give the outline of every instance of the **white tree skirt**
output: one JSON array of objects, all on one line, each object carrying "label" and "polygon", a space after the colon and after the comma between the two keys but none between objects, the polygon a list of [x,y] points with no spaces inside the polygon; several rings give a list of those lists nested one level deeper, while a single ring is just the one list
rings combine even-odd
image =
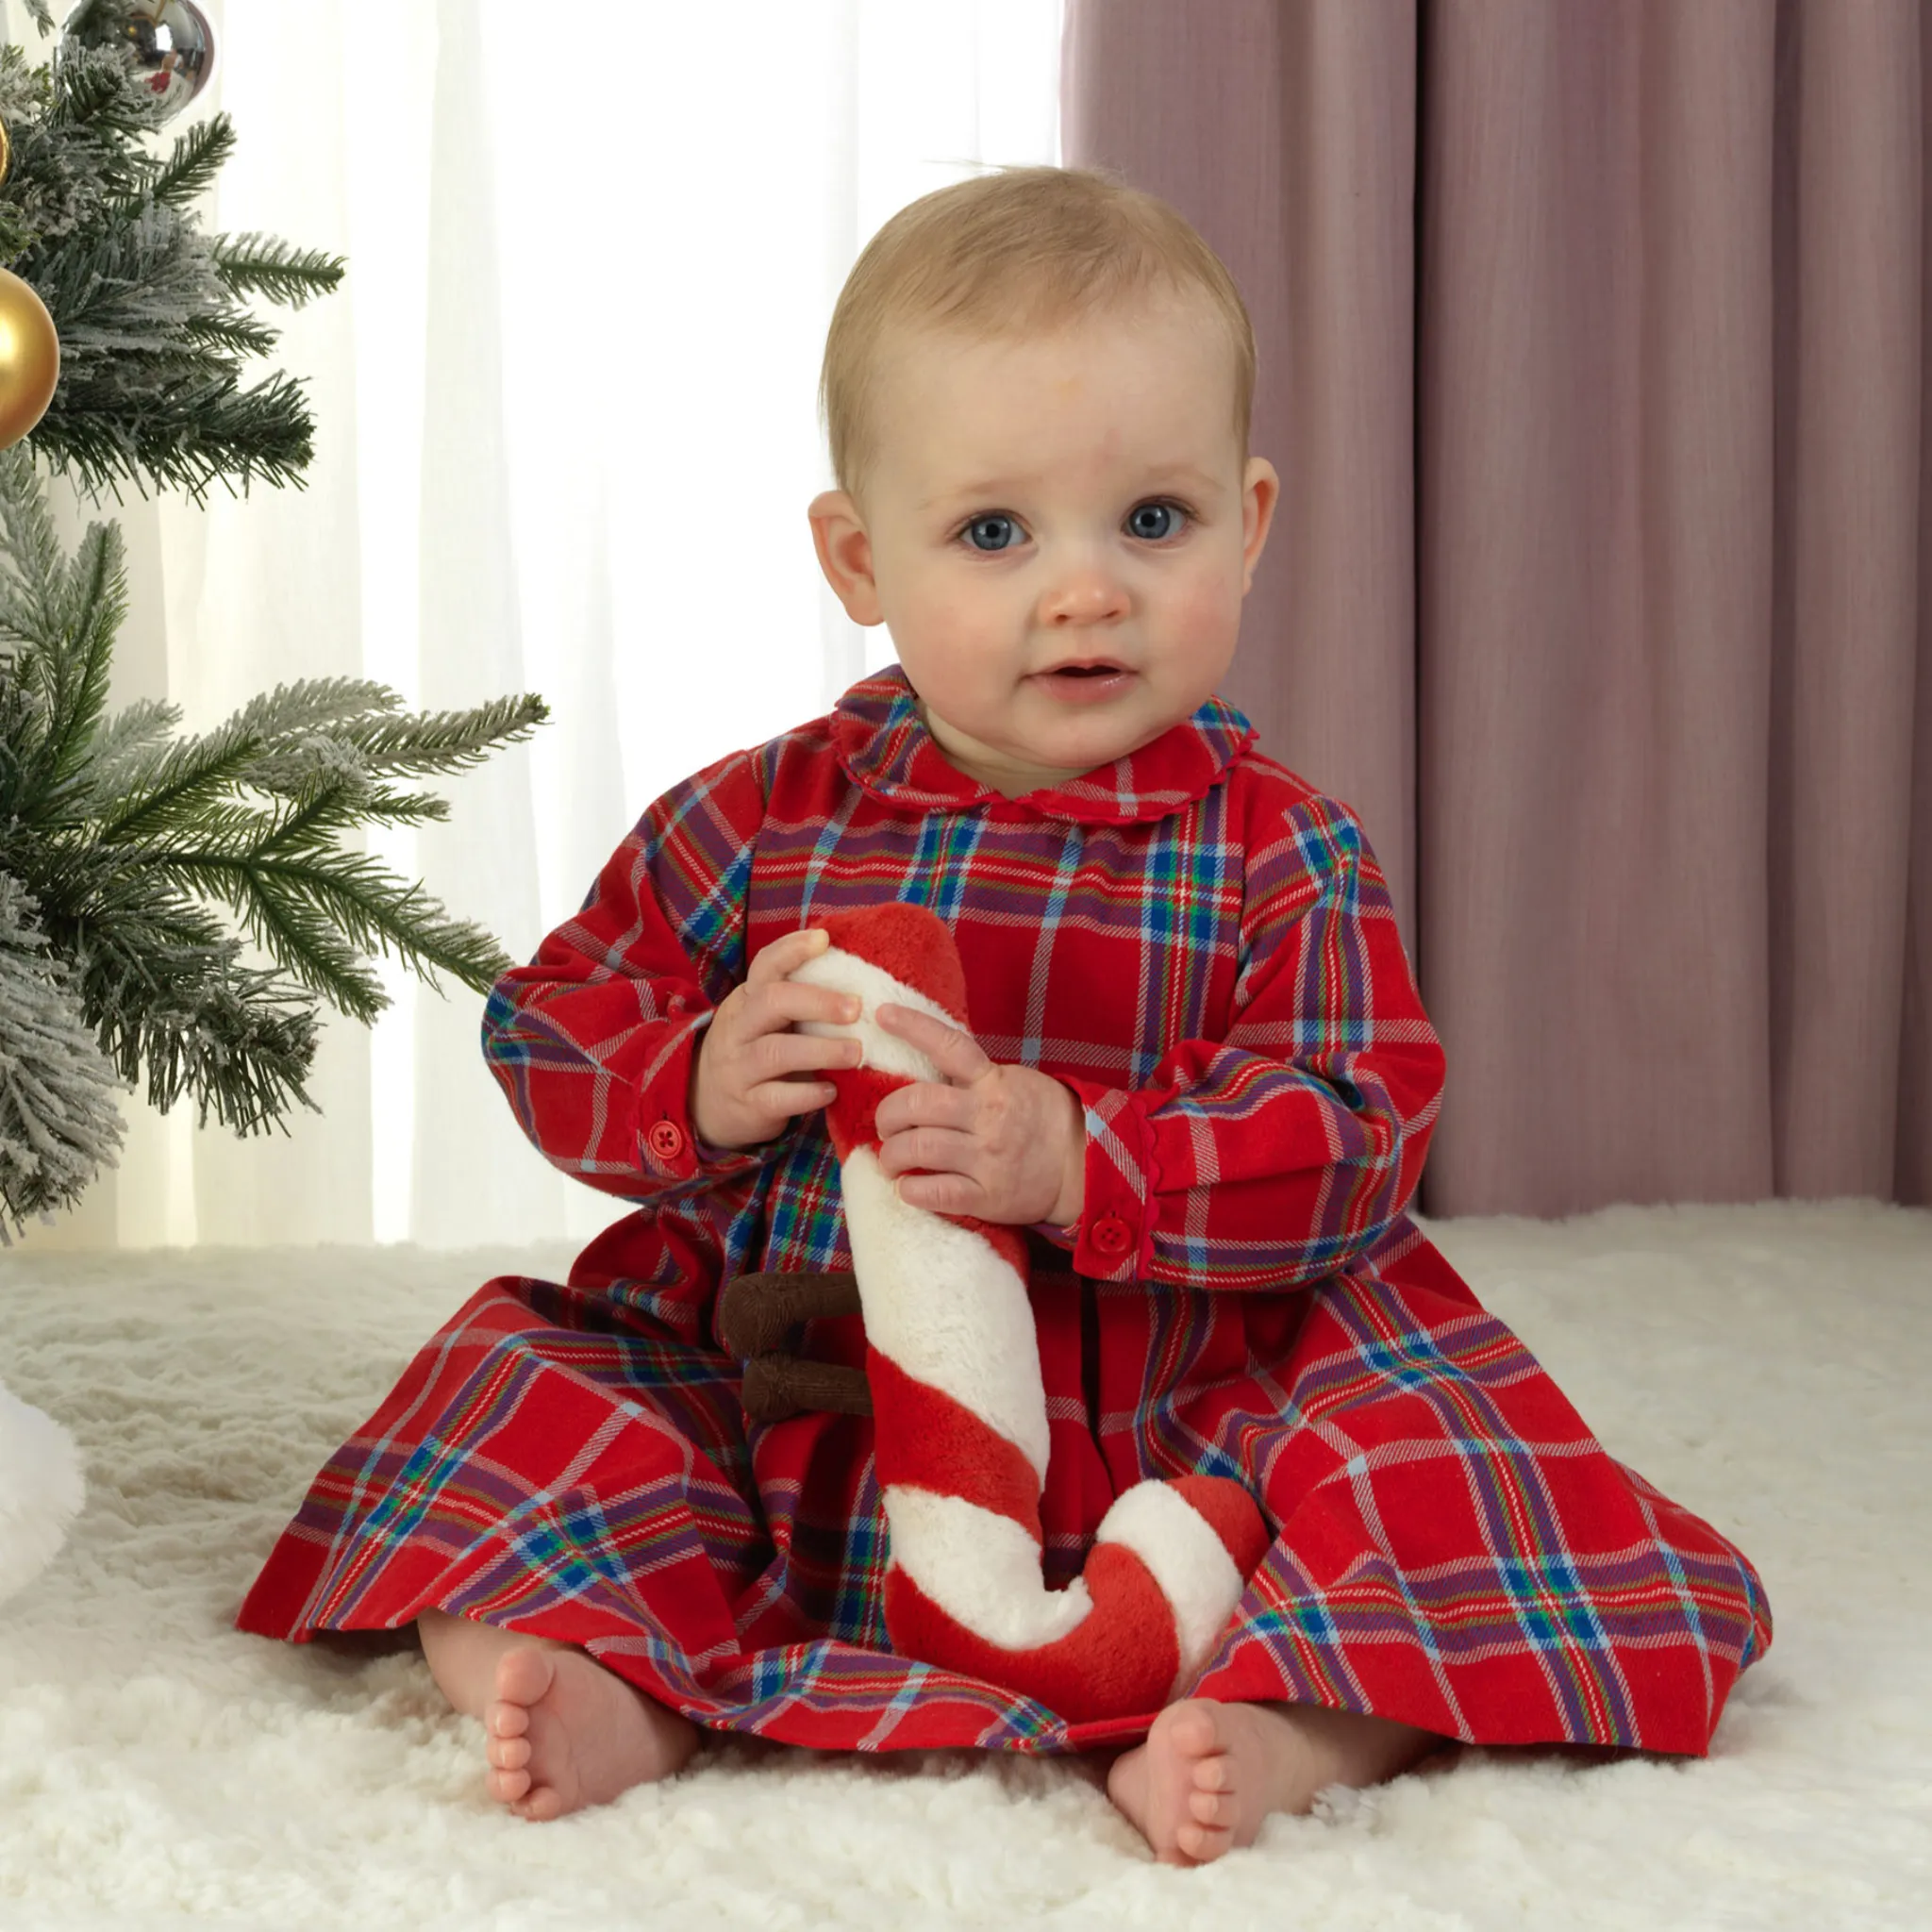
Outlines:
[{"label": "white tree skirt", "polygon": [[509,1271],[560,1276],[571,1250],[205,1249],[108,1255],[0,1253],[0,1378],[72,1429],[88,1466],[87,1506],[53,1566],[0,1610],[0,1927],[479,1928],[922,1926],[1398,1927],[1924,1927],[1932,1924],[1932,1212],[1845,1204],[1611,1210],[1560,1224],[1472,1219],[1427,1228],[1488,1306],[1524,1336],[1610,1450],[1740,1543],[1765,1578],[1777,1630],[1772,1653],[1739,1681],[1707,1760],[1634,1757],[1594,1766],[1527,1751],[1465,1751],[1374,1791],[1324,1793],[1313,1817],[1272,1820],[1257,1845],[1201,1871],[1159,1867],[1079,1765],[1001,1754],[817,1755],[737,1739],[710,1742],[682,1777],[550,1824],[518,1821],[486,1797],[481,1726],[446,1707],[417,1653],[361,1657],[254,1638],[230,1627],[239,1602],[321,1461],[374,1407],[415,1349],[484,1278]]}]

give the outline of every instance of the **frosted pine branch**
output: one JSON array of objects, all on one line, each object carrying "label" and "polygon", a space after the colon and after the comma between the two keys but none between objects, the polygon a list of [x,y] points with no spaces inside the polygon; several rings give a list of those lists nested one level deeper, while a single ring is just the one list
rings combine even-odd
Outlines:
[{"label": "frosted pine branch", "polygon": [[[304,680],[258,696],[208,733],[177,738],[178,709],[147,700],[109,718],[102,713],[113,641],[126,594],[117,532],[92,525],[71,560],[54,541],[28,458],[0,454],[0,633],[11,641],[0,669],[0,865],[34,895],[52,955],[73,966],[78,1008],[125,1078],[147,1069],[150,1098],[164,1110],[184,1092],[241,1132],[272,1125],[291,1100],[312,1106],[301,1084],[314,1049],[316,996],[366,1024],[389,1003],[367,959],[380,951],[436,986],[441,971],[480,993],[511,963],[487,931],[453,918],[421,885],[399,880],[348,842],[358,825],[427,824],[449,815],[441,797],[397,789],[397,776],[478,764],[497,746],[525,740],[548,712],[536,696],[500,698],[469,710],[409,715],[390,689],[362,678]],[[275,962],[271,973],[242,968],[241,941],[223,911]]]},{"label": "frosted pine branch", "polygon": [[8,1223],[22,1230],[25,1217],[73,1206],[104,1165],[116,1166],[125,1128],[115,1095],[121,1085],[70,987],[71,970],[52,955],[46,938],[35,922],[35,904],[15,878],[0,870],[0,1245],[10,1243]]}]

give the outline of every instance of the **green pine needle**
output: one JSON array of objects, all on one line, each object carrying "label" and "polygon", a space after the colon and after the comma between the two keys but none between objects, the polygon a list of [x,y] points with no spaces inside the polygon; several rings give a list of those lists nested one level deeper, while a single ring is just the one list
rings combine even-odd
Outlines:
[{"label": "green pine needle", "polygon": [[187,208],[213,184],[217,173],[233,152],[236,137],[227,114],[216,112],[177,139],[167,160],[157,165],[142,186],[142,194],[177,208]]},{"label": "green pine needle", "polygon": [[215,349],[235,359],[269,352],[279,339],[279,332],[242,311],[194,317],[182,325],[183,335],[192,343]]},{"label": "green pine needle", "polygon": [[216,241],[211,252],[216,272],[228,290],[241,294],[257,293],[275,303],[298,308],[309,300],[337,289],[347,267],[343,259],[320,251],[296,249],[278,240],[251,233]]}]

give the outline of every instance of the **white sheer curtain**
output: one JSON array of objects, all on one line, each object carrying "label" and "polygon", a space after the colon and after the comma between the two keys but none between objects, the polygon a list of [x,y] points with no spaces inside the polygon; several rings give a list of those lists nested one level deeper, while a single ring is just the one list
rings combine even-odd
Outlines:
[{"label": "white sheer curtain", "polygon": [[[417,835],[371,830],[367,848],[523,958],[579,904],[601,864],[657,793],[703,763],[817,714],[853,679],[892,657],[888,633],[853,627],[818,574],[805,505],[832,481],[816,416],[815,377],[833,301],[858,250],[896,208],[990,162],[1058,162],[1061,0],[764,0],[720,8],[588,0],[552,11],[499,0],[394,0],[383,7],[204,0],[220,38],[212,99],[234,117],[240,141],[207,217],[217,230],[265,230],[349,258],[344,291],[286,321],[278,362],[308,381],[319,438],[308,488],[194,508],[175,499],[108,508],[128,539],[133,606],[117,658],[112,704],[164,696],[205,731],[258,692],[305,676],[368,675],[393,687],[411,708],[457,708],[519,690],[541,693],[553,715],[531,741],[430,786],[450,800],[451,821]],[[248,1141],[126,1096],[127,1145],[75,1213],[25,1236],[37,1248],[412,1241],[436,1247],[592,1235],[625,1208],[553,1171],[523,1138],[479,1056],[481,996],[445,981],[443,997],[383,961],[394,1006],[370,1029],[329,1010],[309,1089],[323,1109]]]}]

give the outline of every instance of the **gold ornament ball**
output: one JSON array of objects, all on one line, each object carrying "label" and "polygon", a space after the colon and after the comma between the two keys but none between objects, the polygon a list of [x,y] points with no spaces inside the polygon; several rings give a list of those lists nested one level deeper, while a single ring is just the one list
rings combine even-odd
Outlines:
[{"label": "gold ornament ball", "polygon": [[44,415],[59,376],[59,344],[54,322],[37,293],[25,280],[0,268],[0,448],[9,447],[26,436]]}]

